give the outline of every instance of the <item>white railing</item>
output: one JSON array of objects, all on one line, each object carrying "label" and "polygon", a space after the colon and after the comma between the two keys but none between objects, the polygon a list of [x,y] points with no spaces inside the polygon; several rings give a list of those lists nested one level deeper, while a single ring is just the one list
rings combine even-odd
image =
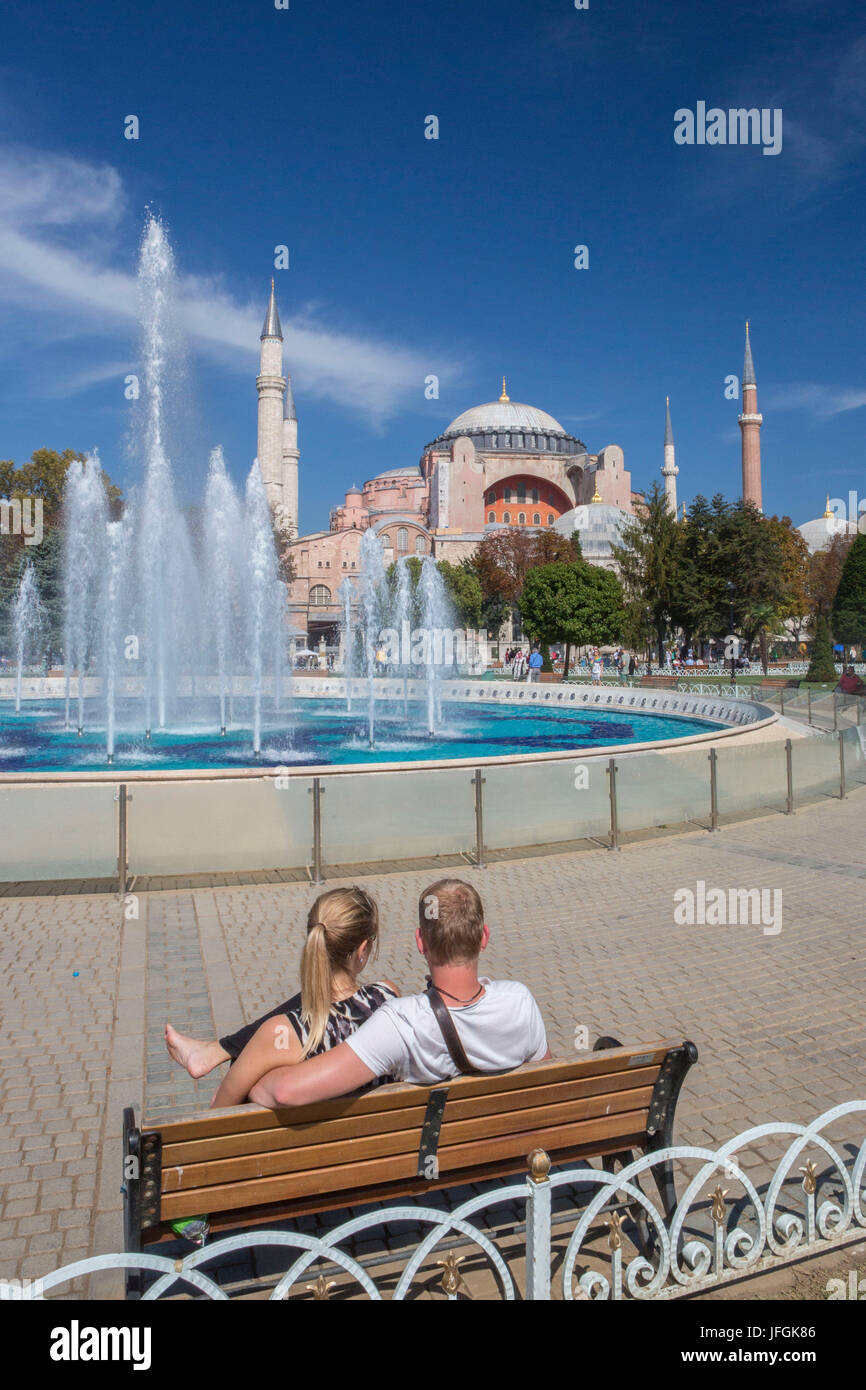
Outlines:
[{"label": "white railing", "polygon": [[[229,1297],[204,1267],[242,1250],[280,1247],[297,1254],[270,1294],[272,1301],[307,1295],[319,1300],[361,1293],[379,1302],[384,1294],[374,1280],[375,1268],[342,1247],[354,1238],[397,1222],[410,1222],[430,1228],[411,1248],[387,1257],[393,1300],[410,1298],[421,1276],[436,1279],[441,1296],[453,1300],[472,1295],[459,1268],[468,1258],[454,1247],[472,1250],[494,1271],[501,1298],[514,1301],[519,1295],[508,1261],[492,1234],[471,1219],[504,1203],[517,1203],[525,1213],[525,1244],[515,1255],[526,1262],[524,1298],[541,1302],[553,1298],[552,1262],[554,1234],[553,1196],[562,1187],[580,1185],[594,1189],[567,1241],[555,1293],[566,1300],[671,1299],[704,1291],[806,1258],[825,1254],[866,1237],[866,1100],[837,1105],[808,1124],[780,1122],[753,1127],[716,1149],[680,1145],[643,1156],[615,1173],[582,1166],[551,1172],[548,1156],[540,1149],[529,1155],[529,1176],[470,1199],[450,1212],[410,1205],[377,1207],[318,1237],[289,1230],[257,1230],[209,1243],[177,1259],[150,1253],[106,1254],[75,1262],[33,1281],[9,1281],[0,1291],[6,1299],[39,1299],[68,1281],[106,1270],[144,1271],[157,1275],[142,1297],[150,1301],[186,1290],[219,1301]],[[774,1139],[785,1142],[784,1153],[760,1193],[747,1172],[747,1151]],[[639,1181],[671,1164],[679,1174],[679,1200],[667,1214]],[[845,1140],[826,1136],[847,1121]],[[599,1248],[599,1222],[605,1216],[607,1235]]]}]

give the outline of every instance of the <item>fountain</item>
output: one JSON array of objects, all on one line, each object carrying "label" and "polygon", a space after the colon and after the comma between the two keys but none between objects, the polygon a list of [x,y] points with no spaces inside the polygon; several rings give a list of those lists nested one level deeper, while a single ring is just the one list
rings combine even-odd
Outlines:
[{"label": "fountain", "polygon": [[197,715],[196,697],[202,678],[215,675],[219,735],[224,738],[232,719],[235,675],[245,678],[250,699],[253,757],[261,753],[265,661],[271,662],[275,709],[279,709],[286,631],[286,591],[279,574],[269,506],[257,462],[250,469],[243,504],[232,484],[221,448],[211,451],[198,553],[177,499],[166,443],[166,381],[172,366],[174,260],[161,222],[149,217],[142,242],[139,273],[143,334],[143,413],[141,437],[145,473],[140,493],[121,520],[111,520],[100,460],[95,453],[68,470],[64,500],[64,619],[66,728],[71,728],[73,669],[76,673],[77,734],[85,735],[87,675],[100,676],[105,708],[105,757],[110,764],[115,760],[121,687],[132,700],[131,724],[143,729],[146,743],[171,726],[182,729]]},{"label": "fountain", "polygon": [[370,749],[375,748],[375,679],[377,663],[376,656],[379,645],[381,631],[384,626],[386,581],[383,544],[371,527],[363,533],[360,546],[361,578],[361,596],[363,620],[363,640],[368,689],[368,740]]},{"label": "fountain", "polygon": [[44,609],[40,597],[35,572],[31,562],[26,563],[12,605],[12,620],[16,657],[16,684],[15,705],[16,713],[20,713],[22,692],[23,668],[28,655],[32,652],[44,623]]},{"label": "fountain", "polygon": [[352,606],[356,589],[347,576],[343,581],[338,592],[343,612],[343,675],[345,680],[346,696],[346,713],[351,715],[352,707],[352,682],[354,671],[354,635],[352,623]]},{"label": "fountain", "polygon": [[[282,765],[289,733],[292,761],[303,766],[337,763],[481,758],[518,750],[561,749],[693,733],[699,720],[599,709],[583,714],[578,701],[567,708],[564,693],[539,695],[503,690],[503,700],[478,699],[480,688],[452,688],[443,704],[443,677],[458,671],[450,648],[457,624],[441,571],[429,554],[418,566],[403,555],[389,574],[382,541],[371,526],[360,534],[360,569],[339,590],[344,628],[344,684],[326,679],[303,681],[291,703],[291,721],[278,717],[286,688],[283,667],[291,634],[267,494],[258,464],[253,462],[240,497],[220,448],[210,453],[200,521],[192,531],[176,491],[170,456],[169,383],[177,377],[174,260],[163,225],[149,216],[142,238],[139,273],[142,327],[142,394],[135,428],[143,476],[121,516],[113,515],[97,453],[69,466],[64,497],[62,580],[64,675],[45,698],[24,689],[24,664],[38,657],[41,608],[33,568],[26,566],[10,610],[17,665],[14,717],[0,711],[0,753],[3,772],[54,770],[98,776],[109,764],[111,774]],[[366,709],[353,717],[352,678],[366,676]],[[424,679],[424,699],[416,698],[412,686]],[[3,739],[14,722],[15,740]]]},{"label": "fountain", "polygon": [[421,617],[426,685],[427,734],[430,739],[435,736],[441,717],[441,681],[443,667],[447,658],[446,645],[446,634],[450,637],[453,631],[452,610],[439,569],[431,556],[426,556],[422,564],[420,583],[421,599]]}]

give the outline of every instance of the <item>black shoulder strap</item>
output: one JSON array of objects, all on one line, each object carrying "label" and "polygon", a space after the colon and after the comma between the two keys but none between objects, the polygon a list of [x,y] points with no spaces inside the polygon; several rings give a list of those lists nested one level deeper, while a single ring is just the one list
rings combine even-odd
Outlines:
[{"label": "black shoulder strap", "polygon": [[487,1074],[472,1065],[467,1057],[448,1009],[434,985],[430,982],[427,989],[427,996],[451,1058],[460,1074],[481,1076]]}]

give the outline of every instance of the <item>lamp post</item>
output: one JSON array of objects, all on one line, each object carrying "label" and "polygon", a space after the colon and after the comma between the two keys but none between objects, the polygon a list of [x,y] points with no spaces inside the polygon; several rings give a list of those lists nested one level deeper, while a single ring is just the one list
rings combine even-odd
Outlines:
[{"label": "lamp post", "polygon": [[731,581],[727,581],[727,589],[729,601],[730,634],[731,640],[731,684],[736,686],[736,677],[734,647],[734,595],[736,591],[736,585]]}]

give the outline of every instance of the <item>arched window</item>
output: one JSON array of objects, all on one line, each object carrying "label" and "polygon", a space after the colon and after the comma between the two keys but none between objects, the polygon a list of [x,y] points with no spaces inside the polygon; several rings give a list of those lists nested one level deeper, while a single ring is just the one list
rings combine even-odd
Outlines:
[{"label": "arched window", "polygon": [[496,492],[495,488],[491,488],[488,492],[487,497],[487,502],[488,506],[494,505],[496,501]]},{"label": "arched window", "polygon": [[533,503],[539,503],[539,491],[537,488],[533,488],[531,495],[531,499]]},{"label": "arched window", "polygon": [[331,600],[331,594],[329,588],[324,585],[314,585],[310,591],[309,598],[309,603],[311,607],[316,606],[327,606]]},{"label": "arched window", "polygon": [[511,487],[505,487],[503,490],[503,499],[506,503],[510,503],[512,499]]},{"label": "arched window", "polygon": [[408,530],[404,527],[398,528],[397,537],[397,546],[398,552],[405,553],[408,548]]},{"label": "arched window", "polygon": [[536,512],[533,515],[533,525],[540,525],[541,517],[540,519],[540,514]]},{"label": "arched window", "polygon": [[505,512],[503,515],[503,522],[506,524],[510,524],[511,520],[510,512]]},{"label": "arched window", "polygon": [[426,554],[427,548],[425,538],[420,535],[416,536],[415,547],[416,554]]},{"label": "arched window", "polygon": [[547,525],[554,525],[555,518],[553,513],[549,513],[547,519]]},{"label": "arched window", "polygon": [[526,516],[524,512],[520,512],[518,516],[518,523],[522,525],[526,523]]},{"label": "arched window", "polygon": [[490,511],[488,514],[488,523],[495,523],[496,517],[495,511]]},{"label": "arched window", "polygon": [[522,481],[517,484],[517,498],[518,502],[525,502],[526,498],[526,483]]}]

